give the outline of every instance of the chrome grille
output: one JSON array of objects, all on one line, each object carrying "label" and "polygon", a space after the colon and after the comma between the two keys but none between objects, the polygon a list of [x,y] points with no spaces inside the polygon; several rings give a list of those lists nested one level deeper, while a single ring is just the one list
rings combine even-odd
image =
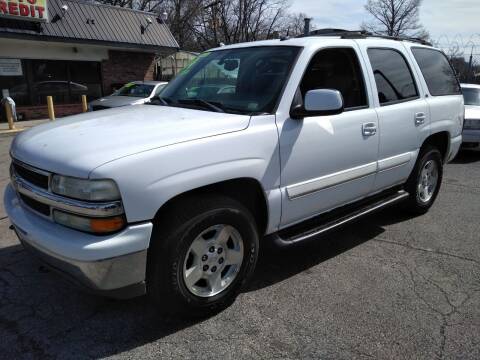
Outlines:
[{"label": "chrome grille", "polygon": [[12,165],[14,170],[16,174],[22,178],[30,183],[39,187],[43,189],[48,190],[49,182],[49,178],[48,174],[40,170],[38,170],[25,164],[16,161],[12,163]]},{"label": "chrome grille", "polygon": [[51,213],[51,209],[49,205],[41,202],[29,196],[18,191],[17,182],[13,179],[18,178],[42,190],[48,191],[49,187],[50,174],[46,172],[16,160],[13,160],[11,166],[11,173],[12,183],[17,191],[19,196],[22,201],[23,205],[45,216],[50,217]]},{"label": "chrome grille", "polygon": [[49,183],[52,174],[46,171],[35,168],[23,163],[13,160],[10,170],[11,172],[11,182],[14,188],[22,200],[23,205],[45,216],[51,216],[51,209],[56,209],[66,212],[88,217],[108,217],[125,214],[121,200],[110,201],[106,202],[92,202],[73,199],[58,195],[54,193],[50,190]]},{"label": "chrome grille", "polygon": [[42,203],[27,196],[23,194],[19,194],[20,197],[24,204],[43,215],[48,217],[51,215],[51,211],[50,206]]}]

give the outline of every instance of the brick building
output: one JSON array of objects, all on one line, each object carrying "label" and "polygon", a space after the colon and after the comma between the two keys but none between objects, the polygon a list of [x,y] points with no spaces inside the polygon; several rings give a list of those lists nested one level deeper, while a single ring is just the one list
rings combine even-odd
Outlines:
[{"label": "brick building", "polygon": [[178,45],[166,25],[155,14],[75,0],[29,0],[35,2],[33,10],[24,6],[23,0],[0,0],[0,89],[3,96],[11,96],[17,104],[17,113],[26,120],[47,117],[46,96],[53,96],[57,117],[81,112],[81,95],[86,95],[91,100],[108,94],[126,82],[137,80],[154,80],[155,58],[159,56],[170,56],[177,51]]}]

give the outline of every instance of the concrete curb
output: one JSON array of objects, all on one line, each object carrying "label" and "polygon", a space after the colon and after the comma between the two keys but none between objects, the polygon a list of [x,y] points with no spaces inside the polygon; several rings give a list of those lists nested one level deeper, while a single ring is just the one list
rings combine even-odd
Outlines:
[{"label": "concrete curb", "polygon": [[41,119],[39,120],[31,120],[16,122],[15,123],[16,128],[12,130],[8,129],[8,124],[5,123],[6,127],[7,128],[0,127],[0,136],[3,136],[14,135],[22,131],[27,130],[35,126],[45,123],[49,121],[48,119]]},{"label": "concrete curb", "polygon": [[1,129],[0,132],[0,136],[2,136],[13,135],[23,131],[27,129],[23,128],[16,128],[14,129]]}]

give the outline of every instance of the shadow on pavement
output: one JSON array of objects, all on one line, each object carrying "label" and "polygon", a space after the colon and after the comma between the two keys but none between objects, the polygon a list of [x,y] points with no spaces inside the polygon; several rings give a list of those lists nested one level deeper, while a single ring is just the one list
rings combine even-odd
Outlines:
[{"label": "shadow on pavement", "polygon": [[480,151],[476,150],[468,150],[462,149],[454,159],[451,163],[456,164],[466,164],[478,162],[480,161]]},{"label": "shadow on pavement", "polygon": [[396,206],[369,216],[349,225],[335,231],[330,232],[304,244],[285,249],[276,249],[270,246],[265,246],[261,249],[261,253],[254,276],[246,291],[254,291],[269,286],[293,276],[319,264],[337,256],[376,237],[384,232],[383,226],[404,221],[411,219],[411,216],[402,211],[398,206]]},{"label": "shadow on pavement", "polygon": [[[0,249],[0,348],[6,349],[5,358],[33,357],[44,358],[51,356],[60,358],[83,357],[101,357],[114,355],[160,339],[191,326],[200,320],[164,319],[146,297],[123,301],[118,301],[97,297],[83,293],[57,275],[43,271],[39,263],[19,245]],[[286,250],[273,249],[269,247],[263,251],[254,277],[246,292],[254,291],[277,283],[330,259],[374,238],[385,230],[381,227],[393,221],[398,222],[407,219],[399,214],[398,209],[393,208],[378,215],[371,216],[339,231],[333,232],[315,241]]]}]

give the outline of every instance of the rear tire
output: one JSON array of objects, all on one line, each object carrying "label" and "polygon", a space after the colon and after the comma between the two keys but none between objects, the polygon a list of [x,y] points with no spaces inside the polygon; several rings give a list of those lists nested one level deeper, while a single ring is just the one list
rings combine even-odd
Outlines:
[{"label": "rear tire", "polygon": [[207,316],[218,312],[231,304],[253,272],[258,258],[259,238],[254,218],[242,204],[228,197],[210,194],[193,196],[180,200],[169,206],[167,215],[156,222],[149,251],[147,273],[147,292],[163,312],[190,317]]},{"label": "rear tire", "polygon": [[428,211],[435,201],[440,189],[443,176],[443,163],[441,154],[439,150],[431,145],[421,150],[418,159],[412,172],[405,185],[405,189],[410,195],[405,204],[406,210],[414,214],[420,215],[424,214]]}]

